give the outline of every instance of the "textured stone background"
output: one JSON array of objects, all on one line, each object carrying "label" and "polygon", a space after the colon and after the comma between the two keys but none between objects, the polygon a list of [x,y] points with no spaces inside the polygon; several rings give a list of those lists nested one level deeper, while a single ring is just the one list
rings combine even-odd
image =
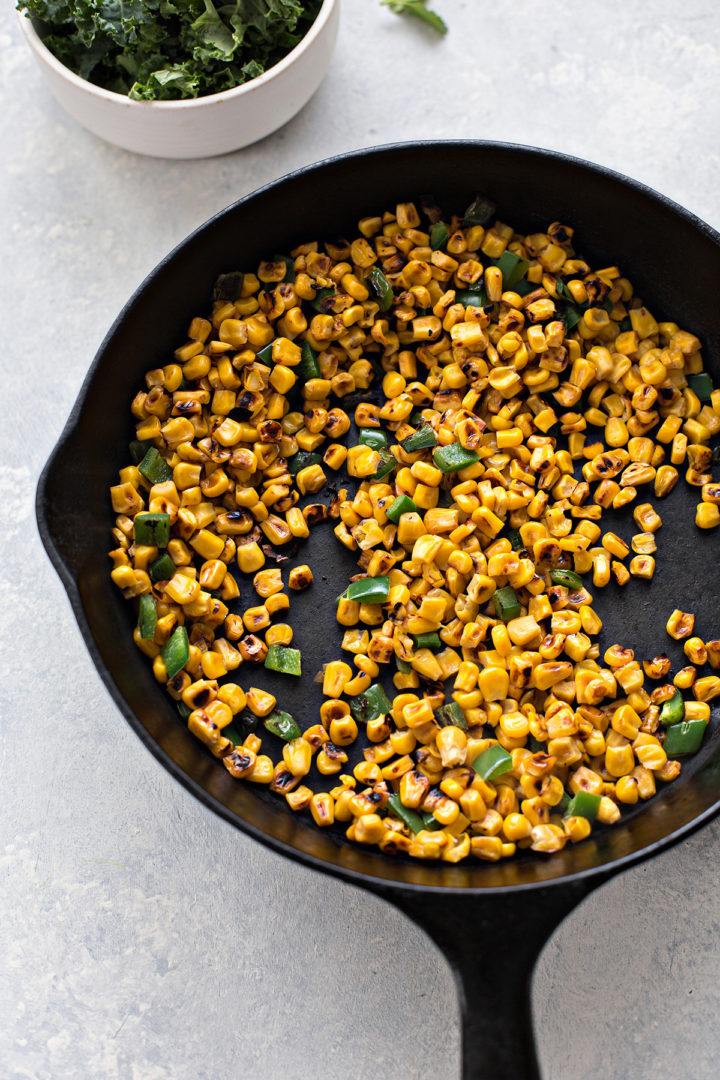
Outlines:
[{"label": "textured stone background", "polygon": [[[374,0],[344,0],[340,40],[329,75],[312,102],[285,130],[243,153],[204,162],[174,163],[136,157],[100,142],[60,112],[42,82],[6,3],[0,15],[2,110],[3,306],[2,386],[5,403],[0,462],[3,667],[0,929],[0,1074],[9,1080],[308,1080],[354,1080],[379,1073],[397,1080],[456,1077],[459,1067],[456,999],[448,967],[420,931],[383,902],[272,855],[202,808],[152,760],[115,710],[89,660],[62,590],[35,536],[33,489],[106,328],[132,290],[173,245],[224,204],[293,168],[345,149],[411,137],[487,137],[560,149],[616,168],[655,186],[718,227],[718,15],[706,0],[591,3],[465,0],[435,0],[452,29],[444,40],[381,9]],[[540,958],[535,985],[536,1024],[547,1079],[715,1080],[718,1074],[720,987],[718,825],[713,825],[672,851],[610,883],[569,918]]]}]

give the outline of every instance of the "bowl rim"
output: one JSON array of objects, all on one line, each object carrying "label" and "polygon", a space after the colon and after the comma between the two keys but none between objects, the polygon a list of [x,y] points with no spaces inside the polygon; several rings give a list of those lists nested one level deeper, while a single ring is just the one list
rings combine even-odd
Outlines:
[{"label": "bowl rim", "polygon": [[720,232],[668,196],[612,168],[560,151],[511,142],[479,139],[417,139],[387,143],[340,153],[302,166],[259,187],[232,202],[193,229],[152,268],[125,303],[99,345],[87,371],[69,415],[38,478],[35,496],[35,518],[42,544],[63,585],[85,645],[109,695],[144,746],[180,784],[204,806],[254,840],[278,854],[297,861],[304,866],[387,896],[432,894],[446,896],[490,896],[562,889],[579,883],[602,883],[611,877],[670,848],[691,835],[720,815],[720,796],[704,811],[650,843],[605,862],[537,881],[514,884],[482,886],[415,882],[331,862],[266,832],[227,807],[183,770],[147,731],[125,699],[106,666],[88,624],[76,580],[55,543],[53,532],[46,515],[47,489],[53,469],[75,431],[94,378],[110,342],[143,293],[184,248],[227,215],[269,191],[340,162],[371,156],[378,158],[424,147],[469,147],[507,150],[574,165],[632,190],[660,204],[690,224],[720,249]]},{"label": "bowl rim", "polygon": [[45,44],[33,25],[33,19],[21,11],[16,12],[25,38],[40,64],[52,70],[54,74],[75,88],[111,105],[122,105],[127,108],[163,111],[167,112],[180,111],[231,100],[257,91],[285,73],[304,53],[310,49],[326,28],[338,4],[338,0],[322,0],[321,8],[306,34],[284,57],[261,75],[233,88],[195,98],[167,101],[138,101],[126,95],[105,89],[78,75],[60,61]]}]

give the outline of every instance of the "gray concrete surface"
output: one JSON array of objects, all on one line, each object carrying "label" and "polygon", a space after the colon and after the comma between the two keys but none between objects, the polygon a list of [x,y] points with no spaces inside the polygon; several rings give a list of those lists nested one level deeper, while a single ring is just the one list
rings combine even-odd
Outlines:
[{"label": "gray concrete surface", "polygon": [[[373,0],[345,0],[339,45],[328,78],[298,119],[267,141],[224,159],[176,164],[136,157],[100,142],[62,114],[47,92],[6,3],[0,15],[2,110],[2,451],[0,463],[3,684],[1,702],[0,1075],[5,1080],[356,1080],[369,1074],[408,1080],[454,1078],[459,1070],[457,1005],[448,967],[420,931],[378,899],[284,861],[215,819],[157,765],[125,724],[102,687],[34,530],[33,495],[37,476],[60,431],[95,349],[125,299],[163,254],[210,214],[269,179],[327,154],[400,138],[478,136],[554,147],[617,168],[670,195],[716,226],[720,225],[717,10],[705,0],[597,3],[436,0],[452,31],[439,41],[421,25],[397,20]],[[535,983],[536,1025],[545,1080],[714,1080],[718,1076],[720,991],[718,824],[661,857],[612,881],[569,918],[542,954]]]}]

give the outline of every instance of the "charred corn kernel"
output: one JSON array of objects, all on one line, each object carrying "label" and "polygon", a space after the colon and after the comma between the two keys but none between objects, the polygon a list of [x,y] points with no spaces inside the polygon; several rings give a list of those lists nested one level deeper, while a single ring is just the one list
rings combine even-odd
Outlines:
[{"label": "charred corn kernel", "polygon": [[664,766],[667,760],[667,755],[663,749],[658,739],[649,734],[641,733],[637,737],[633,743],[633,748],[640,765],[652,771],[660,769]]},{"label": "charred corn kernel", "polygon": [[270,625],[270,616],[266,607],[264,605],[246,609],[242,616],[243,622],[246,628],[249,632],[254,633],[265,628]]},{"label": "charred corn kernel", "polygon": [[356,722],[350,715],[348,715],[331,720],[328,733],[332,742],[337,746],[344,746],[352,744],[358,736],[358,728]]},{"label": "charred corn kernel", "polygon": [[659,497],[664,497],[674,488],[679,478],[677,470],[671,466],[663,465],[656,472],[654,487],[655,495]]},{"label": "charred corn kernel", "polygon": [[701,720],[708,722],[710,718],[710,707],[706,701],[687,701],[685,704],[685,720]]},{"label": "charred corn kernel", "polygon": [[630,572],[633,576],[649,580],[653,577],[655,569],[655,559],[650,555],[637,555],[630,561],[629,568]]},{"label": "charred corn kernel", "polygon": [[673,684],[679,689],[688,689],[693,685],[697,677],[697,671],[694,666],[688,665],[678,671],[673,678]]},{"label": "charred corn kernel", "polygon": [[250,687],[246,693],[247,701],[247,706],[254,715],[262,717],[267,715],[275,709],[276,700],[273,695],[255,687]]},{"label": "charred corn kernel", "polygon": [[265,602],[264,606],[269,615],[273,616],[283,611],[289,610],[289,598],[287,594],[279,592],[268,597]]},{"label": "charred corn kernel", "polygon": [[690,637],[694,628],[695,616],[690,613],[686,613],[676,608],[671,614],[667,621],[666,628],[667,633],[676,640],[681,640],[685,638]]},{"label": "charred corn kernel", "polygon": [[292,536],[299,539],[307,538],[309,535],[309,528],[301,510],[295,506],[286,511],[286,522]]},{"label": "charred corn kernel", "polygon": [[310,770],[312,762],[312,750],[308,742],[301,737],[293,740],[283,746],[283,759],[288,768],[293,775],[299,777],[305,776]]},{"label": "charred corn kernel", "polygon": [[696,679],[693,688],[693,693],[696,699],[700,702],[706,702],[715,698],[720,694],[720,677],[712,675]]},{"label": "charred corn kernel", "polygon": [[342,661],[332,661],[326,666],[323,678],[323,693],[326,697],[339,698],[343,692],[347,683],[352,679],[352,670],[349,665]]},{"label": "charred corn kernel", "polygon": [[309,804],[311,814],[316,825],[324,827],[332,825],[334,821],[334,801],[331,795],[325,792],[312,794]]},{"label": "charred corn kernel", "polygon": [[591,831],[591,823],[586,817],[573,815],[564,819],[563,824],[563,829],[569,839],[574,843],[580,842],[588,837]]},{"label": "charred corn kernel", "polygon": [[608,531],[602,538],[602,545],[606,550],[620,559],[624,559],[629,553],[629,547],[623,540],[614,533]]},{"label": "charred corn kernel", "polygon": [[451,769],[465,763],[467,738],[465,732],[459,728],[452,725],[440,730],[436,737],[436,743],[443,767]]},{"label": "charred corn kernel", "polygon": [[218,691],[218,698],[229,707],[234,716],[246,707],[247,701],[245,693],[239,685],[229,682],[223,684]]},{"label": "charred corn kernel", "polygon": [[691,663],[696,665],[701,666],[707,662],[708,656],[707,650],[704,643],[700,637],[690,637],[684,641],[683,649],[686,656]]},{"label": "charred corn kernel", "polygon": [[282,574],[279,569],[267,569],[256,573],[253,579],[253,586],[260,597],[266,598],[281,591],[283,587]]},{"label": "charred corn kernel", "polygon": [[273,644],[290,645],[293,639],[293,632],[292,627],[287,624],[277,624],[268,628],[265,635],[265,641],[268,646]]}]

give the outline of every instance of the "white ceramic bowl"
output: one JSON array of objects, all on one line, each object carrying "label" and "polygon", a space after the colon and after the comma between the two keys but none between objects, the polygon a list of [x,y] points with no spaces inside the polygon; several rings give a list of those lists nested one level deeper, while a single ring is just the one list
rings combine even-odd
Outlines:
[{"label": "white ceramic bowl", "polygon": [[262,75],[236,88],[212,95],[181,101],[141,102],[101,88],[81,78],[60,62],[42,42],[29,19],[20,14],[20,25],[50,89],[61,106],[81,124],[101,138],[131,151],[156,157],[190,159],[224,154],[256,142],[282,126],[304,106],[318,87],[328,68],[336,40],[339,20],[339,0],[325,0],[317,18],[299,44],[279,62]]}]

